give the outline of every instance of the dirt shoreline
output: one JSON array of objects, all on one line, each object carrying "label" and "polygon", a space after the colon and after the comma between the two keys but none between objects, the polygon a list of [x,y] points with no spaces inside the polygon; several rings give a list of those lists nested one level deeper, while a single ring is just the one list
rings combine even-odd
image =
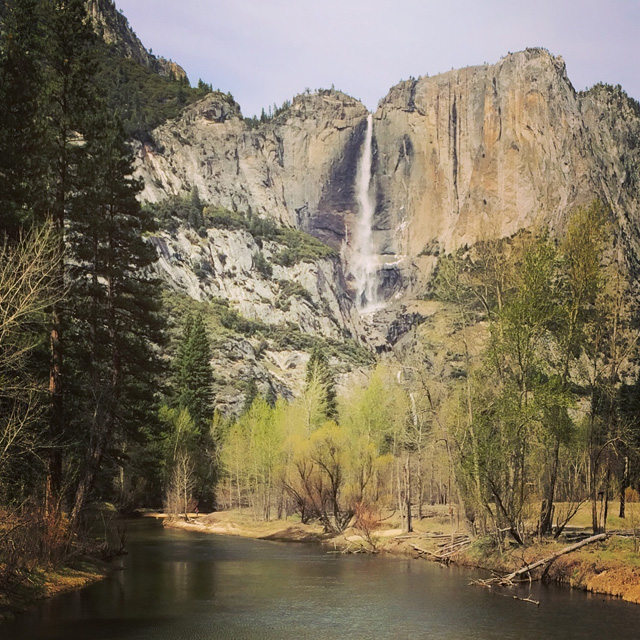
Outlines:
[{"label": "dirt shoreline", "polygon": [[[598,542],[556,559],[547,570],[548,578],[560,584],[594,593],[617,597],[633,603],[640,603],[640,554],[635,551],[632,540],[614,535],[603,542]],[[165,521],[165,526],[191,531],[277,541],[322,543],[342,552],[371,551],[371,547],[354,529],[337,536],[324,534],[318,525],[304,525],[291,521],[256,522],[246,515],[219,512],[213,514],[190,517],[189,521],[181,520]],[[482,541],[478,541],[467,550],[450,557],[449,561],[453,564],[484,570],[491,573],[506,574],[523,566],[523,559],[528,565],[550,555],[566,545],[556,541],[543,542],[526,548],[514,548],[509,551],[500,553],[483,548]],[[440,541],[423,532],[405,535],[398,528],[375,531],[376,552],[419,557],[412,544],[436,554]],[[424,559],[433,560],[428,554],[421,554]]]},{"label": "dirt shoreline", "polygon": [[50,598],[66,592],[78,590],[103,579],[110,573],[112,567],[106,563],[92,558],[86,558],[69,566],[53,570],[35,570],[21,583],[14,584],[8,593],[0,593],[0,623],[14,619],[16,614],[23,613],[31,606],[42,600]]}]

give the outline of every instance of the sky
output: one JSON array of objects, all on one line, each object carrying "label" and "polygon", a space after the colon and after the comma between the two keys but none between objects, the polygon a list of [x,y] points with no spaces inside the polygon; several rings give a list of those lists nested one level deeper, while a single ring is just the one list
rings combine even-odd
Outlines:
[{"label": "sky", "polygon": [[261,108],[281,103],[308,88],[336,88],[363,101],[371,111],[399,80],[487,62],[494,63],[509,52],[540,46],[565,59],[569,78],[578,91],[599,82],[618,84],[631,96],[640,100],[640,0],[143,0],[116,0],[116,6],[121,9],[146,48],[183,66],[193,85],[200,79],[225,92],[231,92],[246,116],[260,113]]}]

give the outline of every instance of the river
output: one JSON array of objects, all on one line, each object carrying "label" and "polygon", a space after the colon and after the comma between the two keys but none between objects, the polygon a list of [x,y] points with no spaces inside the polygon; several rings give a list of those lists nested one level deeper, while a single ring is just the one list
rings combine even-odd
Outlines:
[{"label": "river", "polygon": [[[122,559],[122,567],[107,579],[81,590],[44,601],[12,622],[0,626],[1,640],[93,640],[334,639],[500,639],[638,639],[640,626],[640,606],[555,586],[532,585],[532,597],[542,602],[539,607],[468,585],[474,574],[463,569],[445,567],[425,561],[394,557],[331,554],[316,545],[268,542],[166,529],[153,520],[132,521],[128,534],[129,555]],[[529,593],[528,587],[518,593],[525,598]]]}]

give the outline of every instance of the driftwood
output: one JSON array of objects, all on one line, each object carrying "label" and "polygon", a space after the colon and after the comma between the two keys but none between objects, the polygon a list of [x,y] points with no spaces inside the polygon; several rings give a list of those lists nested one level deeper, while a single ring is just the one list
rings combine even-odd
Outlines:
[{"label": "driftwood", "polygon": [[449,562],[450,557],[466,549],[471,543],[470,539],[465,536],[460,538],[456,538],[456,540],[453,544],[449,543],[443,546],[441,544],[437,554],[436,553],[413,544],[409,545],[421,555],[427,555],[439,561],[445,562]]},{"label": "driftwood", "polygon": [[409,545],[420,554],[420,555],[425,554],[432,556],[438,557],[438,554],[437,554],[426,549],[424,549],[414,544]]},{"label": "driftwood", "polygon": [[523,575],[539,567],[550,564],[561,556],[572,552],[588,544],[606,539],[608,535],[607,533],[602,533],[590,537],[566,547],[557,552],[530,565],[528,565],[504,577],[504,580],[509,582],[513,581],[513,579]]},{"label": "driftwood", "polygon": [[532,599],[531,595],[527,596],[527,598],[524,598],[517,596],[509,594],[498,593],[498,595],[511,598],[517,600],[524,602],[527,602],[533,604],[537,606],[540,606],[540,601],[539,601]]},{"label": "driftwood", "polygon": [[610,535],[606,533],[602,533],[587,538],[579,542],[570,545],[542,559],[531,564],[528,564],[521,568],[505,576],[497,576],[489,579],[473,581],[471,584],[487,587],[491,587],[495,585],[508,586],[514,586],[515,580],[526,574],[530,574],[534,570],[543,566],[547,569],[558,557],[572,552],[588,544],[604,540]]}]

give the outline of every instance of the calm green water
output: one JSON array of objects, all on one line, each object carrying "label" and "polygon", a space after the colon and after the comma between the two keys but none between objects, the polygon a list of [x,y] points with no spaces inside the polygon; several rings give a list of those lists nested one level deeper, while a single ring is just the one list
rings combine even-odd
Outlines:
[{"label": "calm green water", "polygon": [[117,640],[292,639],[418,639],[578,639],[635,640],[640,637],[640,606],[555,587],[534,587],[533,597],[542,601],[540,608],[467,585],[472,575],[467,571],[442,567],[425,561],[362,555],[348,556],[328,554],[324,548],[307,545],[283,544],[166,530],[153,521],[132,522],[128,537],[129,554],[123,561],[123,568],[108,579],[76,593],[64,595],[39,605],[13,623],[0,625],[0,638],[15,640]]}]

